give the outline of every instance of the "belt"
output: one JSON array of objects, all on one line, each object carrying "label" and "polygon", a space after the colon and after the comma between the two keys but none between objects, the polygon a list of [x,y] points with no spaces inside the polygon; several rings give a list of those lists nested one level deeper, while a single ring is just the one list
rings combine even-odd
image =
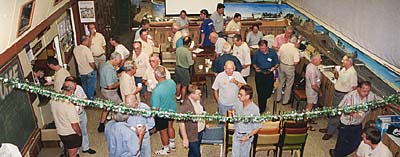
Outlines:
[{"label": "belt", "polygon": [[[243,135],[248,135],[248,133],[243,133],[237,132],[238,134]],[[250,139],[252,136],[249,136]]]},{"label": "belt", "polygon": [[101,89],[110,90],[116,90],[118,88],[103,88]]},{"label": "belt", "polygon": [[102,54],[97,56],[92,56],[95,57],[100,57],[106,54],[103,53]]},{"label": "belt", "polygon": [[335,92],[343,94],[347,94],[349,92],[343,92],[336,90],[335,91]]},{"label": "belt", "polygon": [[185,68],[178,65],[176,66],[183,69],[189,70],[189,68]]},{"label": "belt", "polygon": [[294,66],[296,65],[291,65],[284,63],[280,62],[282,63],[279,63],[287,66]]}]

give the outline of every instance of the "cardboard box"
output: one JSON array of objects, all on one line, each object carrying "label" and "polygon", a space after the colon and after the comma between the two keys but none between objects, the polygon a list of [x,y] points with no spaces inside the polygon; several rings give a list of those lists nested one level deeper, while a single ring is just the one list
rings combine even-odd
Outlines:
[{"label": "cardboard box", "polygon": [[397,127],[400,127],[400,115],[381,115],[383,116],[378,116],[376,120],[376,127],[381,133],[381,138],[385,132],[386,134],[386,132],[390,125],[393,125]]}]

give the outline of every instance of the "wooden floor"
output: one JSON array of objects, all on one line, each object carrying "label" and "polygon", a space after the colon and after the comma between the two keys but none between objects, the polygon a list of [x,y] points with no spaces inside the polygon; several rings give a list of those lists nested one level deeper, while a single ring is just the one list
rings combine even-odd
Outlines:
[{"label": "wooden floor", "polygon": [[[88,117],[88,130],[90,143],[90,147],[96,150],[98,154],[90,155],[81,153],[81,157],[91,157],[89,156],[98,157],[104,157],[108,156],[108,150],[107,150],[105,138],[103,133],[98,133],[97,128],[101,112],[101,110],[92,108],[86,109]],[[330,140],[326,141],[322,141],[321,139],[323,135],[317,131],[309,131],[309,134],[305,148],[304,157],[329,157],[329,149],[333,148],[336,142],[337,134]],[[203,93],[204,105],[208,113],[215,113],[217,110],[217,105],[213,98],[212,93],[211,87],[212,85],[210,80],[208,80],[208,95],[207,99]],[[208,157],[218,157],[220,152],[219,146],[204,146],[202,155]],[[177,151],[170,153],[170,156],[177,157],[182,157],[187,156],[187,149],[183,149],[181,142],[181,140],[178,135],[176,138],[177,147]],[[62,150],[59,148],[45,148],[40,152],[39,157],[49,157],[58,156]],[[152,135],[151,138],[152,156],[157,156],[153,152],[161,148],[161,143],[159,133]],[[327,118],[315,119],[319,123],[314,126],[317,130],[326,126],[327,122]],[[279,104],[277,111],[287,111],[292,110],[290,106],[291,105],[283,106]],[[249,78],[248,82],[251,86],[255,88],[254,77],[253,73]],[[272,112],[272,99],[269,99],[267,110]],[[263,157],[267,156],[267,152],[260,152],[255,155],[258,157]],[[291,156],[290,150],[286,152],[284,152],[283,156]],[[174,124],[176,133],[178,132],[178,127],[176,123]],[[257,93],[255,92],[254,98],[257,98]],[[300,106],[304,108],[304,103]],[[271,151],[270,156],[274,155]],[[294,156],[298,156],[295,152]],[[257,103],[256,99],[253,100]],[[230,156],[231,152],[227,155]]]}]

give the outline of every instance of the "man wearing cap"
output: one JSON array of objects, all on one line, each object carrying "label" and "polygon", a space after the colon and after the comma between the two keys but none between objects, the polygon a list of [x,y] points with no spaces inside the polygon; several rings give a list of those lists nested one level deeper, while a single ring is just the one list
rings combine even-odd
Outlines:
[{"label": "man wearing cap", "polygon": [[212,17],[210,17],[214,24],[215,32],[217,32],[220,37],[222,37],[222,35],[224,28],[224,17],[223,19],[224,12],[224,8],[225,8],[224,4],[220,3],[217,4],[217,10],[210,16]]}]

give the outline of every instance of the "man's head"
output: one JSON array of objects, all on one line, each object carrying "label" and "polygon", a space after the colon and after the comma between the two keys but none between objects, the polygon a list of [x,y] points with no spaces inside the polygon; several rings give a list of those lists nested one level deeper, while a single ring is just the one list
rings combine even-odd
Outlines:
[{"label": "man's head", "polygon": [[187,14],[188,13],[184,10],[181,10],[180,13],[180,18],[185,19]]},{"label": "man's head", "polygon": [[96,33],[96,30],[95,25],[96,24],[92,23],[88,25],[88,28],[91,34]]},{"label": "man's head", "polygon": [[322,60],[320,54],[315,54],[311,56],[311,63],[315,65],[315,66],[319,66]]},{"label": "man's head", "polygon": [[179,27],[180,26],[176,23],[173,23],[171,29],[172,32],[175,33],[178,31]]},{"label": "man's head", "polygon": [[228,76],[232,76],[234,71],[235,71],[235,66],[233,61],[229,60],[225,62],[224,70],[225,72]]},{"label": "man's head", "polygon": [[219,37],[217,33],[215,32],[211,32],[209,36],[209,39],[211,43],[215,44],[217,41]]},{"label": "man's head", "polygon": [[58,60],[52,57],[49,57],[47,60],[47,64],[50,69],[56,71],[58,71],[61,67],[59,64]]},{"label": "man's head", "polygon": [[192,39],[188,36],[184,37],[183,38],[183,46],[188,47],[190,47],[190,45],[192,41]]},{"label": "man's head", "polygon": [[297,43],[297,39],[296,35],[293,34],[293,36],[292,34],[289,40],[290,43],[296,44]]},{"label": "man's head", "polygon": [[190,98],[195,101],[199,101],[201,98],[201,89],[200,91],[197,85],[189,85],[188,90],[190,94],[189,93],[189,98]]},{"label": "man's head", "polygon": [[241,35],[239,34],[235,34],[237,35],[234,35],[233,39],[234,41],[234,45],[237,46],[241,46],[243,42],[242,39]]},{"label": "man's head", "polygon": [[148,35],[148,30],[146,29],[142,29],[139,31],[140,37],[143,41],[147,41]]},{"label": "man's head", "polygon": [[115,112],[114,111],[112,116],[113,118],[116,122],[126,122],[128,120],[129,116],[129,114],[125,113]]},{"label": "man's head", "polygon": [[203,20],[209,17],[209,14],[207,10],[206,9],[202,9],[200,12],[200,19]]},{"label": "man's head", "polygon": [[136,72],[137,67],[136,66],[132,61],[126,61],[124,64],[124,71],[131,76],[133,76]]},{"label": "man's head", "polygon": [[92,46],[89,44],[91,44],[89,38],[89,36],[83,35],[81,37],[81,44],[86,46],[88,47]]},{"label": "man's head", "polygon": [[120,53],[116,52],[113,52],[110,57],[110,62],[115,68],[115,66],[119,66],[120,65],[122,61],[122,57]]},{"label": "man's head", "polygon": [[71,96],[72,95],[75,93],[76,85],[76,81],[74,81],[68,80],[68,76],[65,80],[65,81],[61,89],[65,95]]},{"label": "man's head", "polygon": [[287,26],[285,29],[285,38],[290,38],[293,33],[294,30],[292,26]]},{"label": "man's head", "polygon": [[343,55],[342,61],[343,65],[346,69],[350,68],[353,64],[353,58],[350,57],[346,55],[344,57]]},{"label": "man's head", "polygon": [[266,53],[268,50],[268,42],[265,40],[260,40],[258,43],[259,49],[262,53]]},{"label": "man's head", "polygon": [[111,36],[109,40],[110,44],[114,47],[118,46],[120,44],[120,40],[119,37],[115,36]]},{"label": "man's head", "polygon": [[136,95],[130,94],[131,95],[127,95],[125,98],[125,104],[126,104],[134,108],[138,108],[139,104],[138,100],[136,99]]},{"label": "man's head", "polygon": [[241,14],[239,13],[235,13],[234,15],[234,19],[233,19],[236,23],[241,21]]},{"label": "man's head", "polygon": [[251,100],[253,95],[253,90],[251,86],[249,85],[245,85],[241,86],[241,87],[239,91],[239,98],[241,102],[242,100],[242,102],[247,100]]},{"label": "man's head", "polygon": [[157,66],[154,70],[154,75],[157,81],[160,82],[160,80],[164,80],[166,77],[166,72],[165,67],[161,66]]},{"label": "man's head", "polygon": [[43,68],[40,68],[36,66],[34,66],[33,69],[33,73],[35,77],[39,78],[43,78],[45,74],[44,72],[45,72]]},{"label": "man's head", "polygon": [[142,47],[142,43],[139,41],[134,41],[133,44],[133,48],[136,55],[140,55],[141,53]]},{"label": "man's head", "polygon": [[364,143],[370,146],[373,145],[377,145],[381,140],[381,138],[380,133],[378,129],[374,127],[368,127],[364,129],[362,134],[362,138]]},{"label": "man's head", "polygon": [[150,27],[150,23],[149,20],[145,19],[144,18],[141,22],[141,28],[144,29],[148,29]]},{"label": "man's head", "polygon": [[258,33],[259,27],[258,25],[252,25],[252,32],[254,33]]},{"label": "man's head", "polygon": [[368,81],[363,81],[359,83],[357,89],[357,91],[360,97],[363,98],[369,95],[369,93],[371,89],[371,83]]},{"label": "man's head", "polygon": [[224,55],[225,54],[231,54],[232,53],[231,48],[232,48],[230,44],[227,42],[225,42],[222,49]]},{"label": "man's head", "polygon": [[215,11],[219,12],[217,13],[221,15],[224,14],[224,8],[225,8],[224,4],[220,3],[218,3],[217,6],[217,10]]},{"label": "man's head", "polygon": [[158,66],[160,65],[160,58],[158,56],[154,55],[153,55],[149,58],[150,66],[154,69]]}]

